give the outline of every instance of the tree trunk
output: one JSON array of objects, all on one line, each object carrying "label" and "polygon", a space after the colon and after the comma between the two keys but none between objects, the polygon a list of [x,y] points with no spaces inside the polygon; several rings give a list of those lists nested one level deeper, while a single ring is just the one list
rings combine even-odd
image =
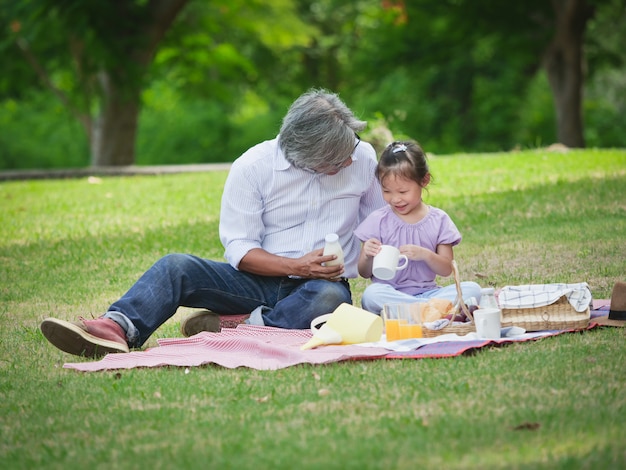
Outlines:
[{"label": "tree trunk", "polygon": [[135,141],[140,109],[140,103],[139,92],[133,94],[129,97],[126,91],[120,90],[110,78],[107,72],[101,72],[99,78],[104,98],[100,113],[92,119],[89,131],[89,136],[91,155],[91,163],[93,167],[108,166],[126,166],[134,164],[135,158]]},{"label": "tree trunk", "polygon": [[158,44],[188,0],[152,0],[147,7],[148,20],[138,36],[145,40],[136,40],[133,49],[128,51],[129,57],[135,62],[136,70],[141,76],[129,81],[119,80],[119,77],[124,75],[122,70],[104,70],[97,74],[100,94],[100,108],[98,114],[90,119],[87,129],[91,153],[91,165],[95,167],[102,166],[125,166],[134,164],[137,127],[141,108],[141,89],[138,85],[143,79],[154,57]]},{"label": "tree trunk", "polygon": [[544,65],[553,95],[557,122],[557,137],[559,142],[569,147],[585,147],[582,113],[583,67],[582,51],[584,34],[587,22],[593,16],[594,10],[585,0],[552,0],[555,17],[555,34],[544,55]]}]

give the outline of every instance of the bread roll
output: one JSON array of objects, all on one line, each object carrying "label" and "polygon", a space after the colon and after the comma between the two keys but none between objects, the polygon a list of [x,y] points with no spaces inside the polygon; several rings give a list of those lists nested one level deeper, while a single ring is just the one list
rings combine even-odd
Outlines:
[{"label": "bread roll", "polygon": [[453,310],[453,305],[451,301],[444,299],[439,299],[435,298],[430,300],[423,305],[422,310],[422,322],[430,322],[438,320],[444,317]]}]

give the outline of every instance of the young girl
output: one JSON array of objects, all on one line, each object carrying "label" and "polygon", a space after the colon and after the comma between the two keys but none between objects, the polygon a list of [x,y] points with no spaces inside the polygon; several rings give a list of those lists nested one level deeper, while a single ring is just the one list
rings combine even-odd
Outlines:
[{"label": "young girl", "polygon": [[[425,302],[433,298],[440,298],[455,301],[457,293],[454,283],[445,287],[438,286],[435,281],[437,275],[445,277],[452,275],[453,246],[461,242],[461,235],[451,218],[442,210],[423,203],[422,193],[432,179],[424,151],[415,141],[392,142],[383,152],[376,170],[376,176],[381,184],[386,206],[371,213],[354,232],[363,243],[358,264],[359,275],[373,281],[365,290],[362,297],[362,308],[380,315],[383,304]],[[373,259],[383,244],[397,247],[409,260],[407,268],[396,272],[395,278],[387,281],[372,276]],[[461,288],[464,300],[474,297],[479,301],[481,288],[476,282],[461,282]]]}]

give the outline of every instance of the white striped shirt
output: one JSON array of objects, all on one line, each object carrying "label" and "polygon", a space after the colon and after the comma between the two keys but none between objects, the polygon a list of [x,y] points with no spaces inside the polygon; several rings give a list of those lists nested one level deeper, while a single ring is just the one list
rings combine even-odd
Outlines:
[{"label": "white striped shirt", "polygon": [[329,233],[337,233],[344,252],[345,266],[344,277],[356,277],[360,242],[353,236],[353,231],[368,214],[385,204],[380,186],[375,177],[376,155],[372,145],[362,141],[356,148],[352,164],[335,175],[326,175],[295,168],[286,160],[275,138],[252,147],[234,162],[227,178],[222,198],[220,221],[220,238],[225,248],[225,258],[236,269],[241,260],[251,249],[259,248],[276,255],[292,258],[297,258],[323,246],[325,235]]}]

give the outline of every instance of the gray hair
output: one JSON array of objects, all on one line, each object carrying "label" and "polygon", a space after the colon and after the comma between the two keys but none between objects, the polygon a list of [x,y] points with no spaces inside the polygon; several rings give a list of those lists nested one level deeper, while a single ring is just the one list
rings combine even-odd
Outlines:
[{"label": "gray hair", "polygon": [[352,111],[343,103],[337,95],[322,89],[312,89],[299,97],[291,106],[282,123],[279,138],[280,146],[287,160],[293,165],[299,168],[310,169],[316,169],[336,165],[340,165],[350,157],[355,148],[355,133],[364,129],[367,123],[356,118]]}]

